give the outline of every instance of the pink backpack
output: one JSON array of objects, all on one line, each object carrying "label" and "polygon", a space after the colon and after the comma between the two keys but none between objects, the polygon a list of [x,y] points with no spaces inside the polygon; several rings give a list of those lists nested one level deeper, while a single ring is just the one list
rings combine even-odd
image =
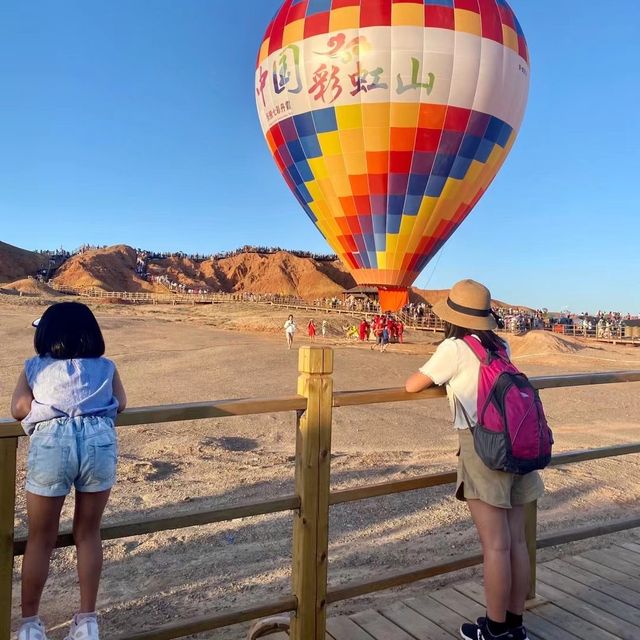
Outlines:
[{"label": "pink backpack", "polygon": [[539,395],[526,376],[511,363],[505,350],[494,352],[487,351],[478,339],[469,335],[464,337],[464,341],[480,361],[477,407],[478,423],[473,426],[462,404],[458,401],[473,434],[475,450],[484,463],[491,469],[518,474],[524,474],[546,467],[550,462],[553,437],[547,422]]}]

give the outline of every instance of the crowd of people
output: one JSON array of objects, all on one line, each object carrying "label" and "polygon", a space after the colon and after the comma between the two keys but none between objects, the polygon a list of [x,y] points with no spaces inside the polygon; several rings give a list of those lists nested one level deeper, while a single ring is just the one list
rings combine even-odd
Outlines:
[{"label": "crowd of people", "polygon": [[146,278],[148,281],[165,286],[176,293],[191,295],[208,295],[214,292],[206,288],[196,287],[191,287],[173,280],[165,274],[161,275],[154,275],[148,274]]},{"label": "crowd of people", "polygon": [[404,342],[404,323],[399,319],[389,314],[376,314],[370,323],[366,318],[363,318],[358,327],[358,339],[362,342],[375,339],[375,344],[371,345],[371,349],[377,348],[384,353],[390,343],[400,343]]},{"label": "crowd of people", "polygon": [[499,319],[498,321],[502,326],[501,328],[506,331],[517,334],[525,333],[531,330],[539,330],[545,328],[545,313],[541,310],[533,310],[517,308],[507,308],[501,307],[494,310]]},{"label": "crowd of people", "polygon": [[[377,314],[370,320],[364,316],[358,325],[352,324],[341,327],[346,338],[356,340],[360,342],[375,342],[371,346],[371,350],[378,348],[381,352],[385,352],[391,343],[404,343],[405,326],[402,320],[389,314]],[[312,317],[306,325],[307,336],[313,343],[319,332],[324,339],[328,336],[330,329],[329,323],[325,318],[318,326]],[[284,324],[285,335],[288,349],[292,349],[294,337],[297,331],[297,326],[291,313]]]},{"label": "crowd of people", "polygon": [[629,313],[625,315],[618,312],[608,312],[598,311],[596,315],[592,316],[586,313],[580,317],[573,321],[580,329],[584,336],[594,336],[605,339],[622,336],[626,327],[629,323],[633,319]]}]

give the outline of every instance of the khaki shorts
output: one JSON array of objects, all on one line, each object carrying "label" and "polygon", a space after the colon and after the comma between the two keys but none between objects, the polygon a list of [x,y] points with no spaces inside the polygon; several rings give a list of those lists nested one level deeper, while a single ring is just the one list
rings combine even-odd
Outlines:
[{"label": "khaki shorts", "polygon": [[467,429],[458,430],[460,447],[458,463],[456,498],[463,501],[471,499],[477,499],[496,507],[509,509],[513,506],[523,505],[538,499],[544,494],[544,485],[538,472],[534,471],[525,475],[519,475],[493,470],[487,467],[476,453],[471,432]]}]

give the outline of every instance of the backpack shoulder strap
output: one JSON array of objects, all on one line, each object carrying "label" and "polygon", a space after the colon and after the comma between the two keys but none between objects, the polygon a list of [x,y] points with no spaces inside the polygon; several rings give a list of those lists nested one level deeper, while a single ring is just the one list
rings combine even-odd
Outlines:
[{"label": "backpack shoulder strap", "polygon": [[489,352],[478,339],[470,335],[466,335],[462,340],[467,344],[474,354],[482,364],[490,364],[493,357],[498,356],[504,360],[509,361],[506,347],[496,352]]},{"label": "backpack shoulder strap", "polygon": [[470,335],[465,335],[463,340],[472,351],[481,363],[485,363],[488,357],[488,352],[478,339]]},{"label": "backpack shoulder strap", "polygon": [[[454,406],[457,415],[458,406],[461,410],[464,418],[468,426],[469,430],[473,433],[474,425],[471,420],[469,414],[465,408],[461,400],[454,395]],[[456,416],[454,414],[454,423]]]}]

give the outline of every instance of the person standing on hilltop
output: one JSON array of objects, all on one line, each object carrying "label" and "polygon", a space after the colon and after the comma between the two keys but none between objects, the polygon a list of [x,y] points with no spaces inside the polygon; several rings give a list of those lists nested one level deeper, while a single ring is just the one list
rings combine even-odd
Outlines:
[{"label": "person standing on hilltop", "polygon": [[284,325],[285,333],[287,341],[288,349],[291,349],[293,344],[294,335],[296,331],[296,325],[294,321],[293,315],[290,314],[287,320]]},{"label": "person standing on hilltop", "polygon": [[[458,470],[456,497],[466,502],[480,537],[484,559],[484,584],[487,613],[474,624],[464,623],[460,629],[460,636],[467,640],[527,640],[527,633],[523,624],[523,613],[530,582],[530,566],[525,534],[525,505],[539,499],[544,494],[544,486],[537,471],[512,473],[497,469],[499,465],[488,466],[479,455],[488,460],[485,442],[480,436],[489,431],[485,425],[479,432],[478,402],[480,391],[479,377],[482,365],[484,374],[488,376],[492,361],[500,371],[516,371],[510,363],[508,345],[493,332],[498,324],[491,308],[491,295],[487,288],[472,280],[464,280],[453,286],[448,297],[434,306],[433,312],[445,322],[445,338],[427,363],[406,380],[405,390],[413,394],[434,385],[446,385],[455,428],[459,435]],[[521,406],[513,399],[509,409],[524,431],[531,423],[514,411]],[[494,448],[506,447],[505,440],[491,442]],[[507,414],[506,390],[503,394],[503,411]],[[539,423],[534,419],[536,433],[540,432]],[[526,398],[522,388],[518,385],[517,390]],[[513,375],[505,372],[500,377]],[[541,467],[531,463],[533,469]],[[528,414],[534,413],[529,406]],[[487,402],[483,394],[482,403]]]},{"label": "person standing on hilltop", "polygon": [[311,341],[315,341],[316,333],[316,327],[313,319],[310,319],[310,320],[307,327],[308,333],[308,335]]},{"label": "person standing on hilltop", "polygon": [[66,302],[50,306],[37,323],[34,344],[37,356],[27,360],[12,397],[11,412],[30,436],[26,478],[26,492],[28,539],[22,567],[22,621],[17,634],[18,640],[46,640],[45,628],[38,615],[40,601],[49,572],[50,558],[57,539],[61,509],[73,485],[76,489],[73,535],[77,553],[77,567],[80,589],[80,609],[73,617],[67,640],[99,640],[96,610],[96,602],[103,559],[100,526],[103,513],[116,478],[117,448],[114,418],[126,405],[126,395],[114,362],[103,357],[105,345],[99,325],[89,308],[80,303]]}]

